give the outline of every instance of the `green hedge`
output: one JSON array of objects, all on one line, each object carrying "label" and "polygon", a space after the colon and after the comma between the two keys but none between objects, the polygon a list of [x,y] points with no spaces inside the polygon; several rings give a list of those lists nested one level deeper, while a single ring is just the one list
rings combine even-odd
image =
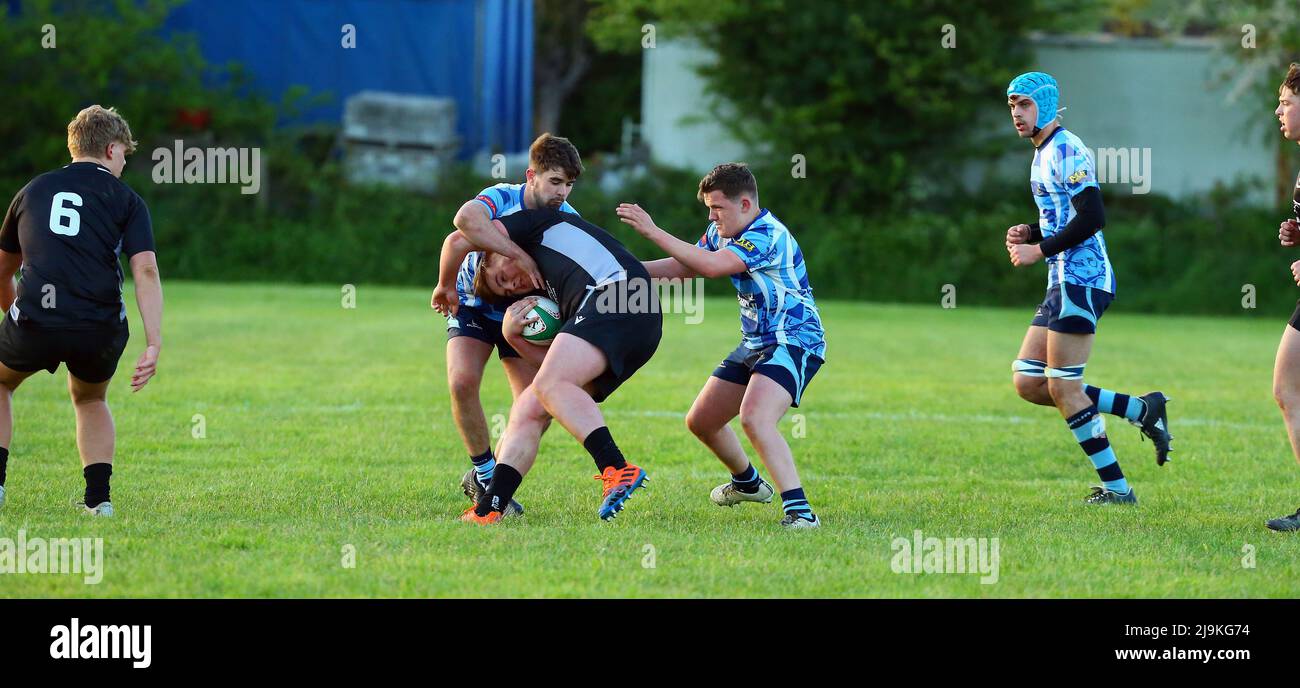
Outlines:
[{"label": "green hedge", "polygon": [[[432,286],[436,279],[438,249],[459,204],[493,181],[461,173],[445,183],[443,192],[430,196],[381,187],[348,187],[339,180],[337,164],[328,160],[313,166],[315,187],[287,190],[270,181],[269,200],[240,195],[234,186],[158,186],[144,179],[133,179],[152,207],[161,263],[166,276],[205,280],[383,284]],[[1022,184],[986,188],[959,198],[954,213],[922,207],[894,214],[830,215],[799,207],[796,196],[778,182],[762,186],[762,200],[791,228],[803,248],[818,297],[895,302],[938,303],[945,284],[955,285],[958,303],[1025,307],[1041,298],[1047,280],[1043,264],[1017,269],[1010,266],[1002,240],[1007,226],[1032,216],[1033,206]],[[1153,197],[1117,197],[1108,207],[1107,243],[1119,279],[1118,302],[1125,310],[1173,313],[1242,313],[1242,285],[1256,286],[1257,312],[1286,312],[1300,291],[1290,279],[1289,264],[1300,256],[1277,245],[1275,228],[1288,211],[1208,203],[1189,205]],[[629,184],[618,194],[603,193],[591,179],[580,183],[571,199],[587,218],[611,230],[638,255],[651,259],[663,253],[616,220],[614,209],[619,201],[637,202],[651,212],[659,225],[693,242],[707,225],[707,212],[694,198],[696,175],[663,169]],[[709,292],[722,295],[731,288],[725,279],[711,282]]]},{"label": "green hedge", "polygon": [[[204,61],[193,38],[159,31],[177,0],[66,5],[52,0],[24,0],[20,13],[8,14],[0,2],[0,68],[24,93],[23,106],[0,113],[0,134],[14,146],[0,161],[0,184],[13,192],[34,175],[67,162],[62,126],[78,109],[94,99],[121,107],[142,143],[125,176],[152,208],[161,266],[165,277],[223,281],[269,281],[433,286],[439,250],[456,208],[491,181],[458,170],[435,195],[423,195],[382,187],[351,187],[342,180],[335,127],[306,128],[277,126],[326,96],[293,88],[276,104],[257,94],[238,65],[214,67]],[[763,200],[794,232],[803,248],[819,298],[928,303],[938,302],[945,284],[955,285],[958,303],[1025,307],[1041,298],[1046,279],[1044,266],[1012,269],[1002,243],[1006,227],[1032,216],[1034,209],[1023,180],[962,192],[953,169],[929,171],[883,201],[866,206],[867,190],[896,189],[876,177],[895,175],[903,158],[924,159],[896,137],[883,149],[842,144],[826,155],[811,155],[807,179],[792,178],[788,155],[753,161]],[[1257,287],[1257,313],[1286,312],[1298,292],[1287,267],[1297,254],[1277,247],[1275,227],[1291,210],[1239,206],[1240,189],[1223,189],[1192,202],[1106,193],[1109,223],[1105,231],[1119,281],[1119,304],[1126,310],[1192,313],[1242,313],[1242,285]],[[590,168],[571,200],[591,220],[613,231],[636,253],[649,259],[663,254],[618,222],[613,211],[620,200],[642,203],[662,226],[689,240],[697,239],[707,223],[705,209],[694,199],[698,175],[657,168],[612,194],[601,191],[599,154],[589,156]],[[178,138],[224,146],[259,146],[267,168],[260,195],[241,195],[236,185],[154,185],[149,150]],[[186,110],[210,110],[213,122],[207,131],[173,130],[175,113]],[[50,16],[57,16],[62,43],[57,50],[42,50],[37,39]],[[841,173],[823,163],[831,153],[848,161],[855,172]],[[727,280],[713,280],[708,289],[717,295],[730,291]],[[987,154],[971,150],[961,160]]]}]

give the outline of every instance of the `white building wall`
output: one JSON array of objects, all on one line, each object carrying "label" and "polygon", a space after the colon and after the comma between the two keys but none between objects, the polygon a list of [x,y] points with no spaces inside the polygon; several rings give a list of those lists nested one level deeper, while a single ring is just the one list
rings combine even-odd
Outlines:
[{"label": "white building wall", "polygon": [[[1230,182],[1241,176],[1273,177],[1275,147],[1266,139],[1267,131],[1276,131],[1276,124],[1261,118],[1275,103],[1248,102],[1249,92],[1233,103],[1229,96],[1231,84],[1223,75],[1233,68],[1205,42],[1181,41],[1171,44],[1153,40],[1063,40],[1038,41],[1036,67],[1055,76],[1062,88],[1063,122],[1091,148],[1150,148],[1152,192],[1177,197],[1207,191],[1217,182]],[[1270,187],[1266,183],[1260,190],[1260,199],[1267,199]]]},{"label": "white building wall", "polygon": [[[1274,149],[1265,138],[1269,123],[1260,121],[1260,104],[1229,99],[1230,84],[1223,81],[1221,73],[1231,68],[1206,42],[1187,40],[1174,41],[1098,38],[1036,39],[1037,59],[1031,68],[1053,74],[1062,87],[1063,122],[1091,148],[1124,148],[1149,149],[1151,170],[1129,169],[1150,174],[1150,191],[1177,197],[1207,191],[1217,182],[1230,182],[1238,176],[1273,177]],[[707,88],[692,67],[711,56],[703,49],[689,42],[660,40],[656,48],[645,51],[642,108],[643,135],[656,162],[703,172],[722,161],[745,159],[747,151],[709,116]],[[1008,157],[972,168],[973,176],[992,174],[1013,177],[1028,170],[1027,150],[1019,150],[1008,125],[1003,93],[991,94],[980,125],[1008,135]],[[1102,188],[1131,191],[1131,184],[1116,184]],[[1267,199],[1268,184],[1260,187],[1258,199]]]},{"label": "white building wall", "polygon": [[660,41],[655,48],[644,51],[642,103],[642,138],[650,146],[654,162],[691,170],[703,174],[719,163],[745,159],[745,150],[710,113],[708,92],[704,80],[693,70],[713,56],[693,41]]}]

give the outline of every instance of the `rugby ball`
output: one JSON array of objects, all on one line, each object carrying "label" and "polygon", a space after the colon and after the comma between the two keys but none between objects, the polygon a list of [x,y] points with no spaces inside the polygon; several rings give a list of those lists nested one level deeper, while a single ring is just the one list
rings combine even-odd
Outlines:
[{"label": "rugby ball", "polygon": [[547,297],[537,297],[537,302],[527,317],[535,317],[536,319],[524,326],[523,338],[531,343],[543,346],[549,346],[551,342],[558,333],[562,325],[561,314],[557,303]]}]

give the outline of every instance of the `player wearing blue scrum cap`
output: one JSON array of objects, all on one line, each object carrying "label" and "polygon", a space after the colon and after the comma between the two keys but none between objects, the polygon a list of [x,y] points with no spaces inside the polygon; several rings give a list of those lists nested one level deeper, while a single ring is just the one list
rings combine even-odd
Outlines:
[{"label": "player wearing blue scrum cap", "polygon": [[1013,226],[1007,230],[1006,244],[1013,266],[1029,265],[1045,259],[1050,270],[1046,298],[1038,308],[1013,367],[1013,380],[1019,396],[1035,404],[1056,407],[1094,466],[1102,482],[1085,501],[1091,504],[1136,503],[1137,499],[1122,472],[1107,437],[1102,412],[1124,417],[1154,442],[1158,466],[1166,462],[1170,448],[1165,395],[1159,391],[1136,397],[1084,384],[1082,378],[1100,317],[1114,297],[1117,284],[1101,230],[1106,221],[1092,154],[1077,136],[1059,125],[1059,88],[1054,78],[1042,72],[1029,72],[1012,79],[1007,91],[1008,105],[1018,136],[1030,139],[1036,148],[1031,171],[1031,190],[1040,215],[1034,223]]}]

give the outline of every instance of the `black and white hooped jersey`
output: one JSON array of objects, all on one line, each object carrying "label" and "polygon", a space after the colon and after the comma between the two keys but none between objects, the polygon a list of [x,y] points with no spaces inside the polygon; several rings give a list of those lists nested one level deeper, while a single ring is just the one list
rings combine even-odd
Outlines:
[{"label": "black and white hooped jersey", "polygon": [[564,319],[572,317],[592,291],[605,285],[635,277],[650,279],[642,263],[608,232],[574,214],[552,209],[533,210],[521,210],[499,220],[505,227],[511,239],[534,259],[543,277],[548,295],[559,304]]}]

